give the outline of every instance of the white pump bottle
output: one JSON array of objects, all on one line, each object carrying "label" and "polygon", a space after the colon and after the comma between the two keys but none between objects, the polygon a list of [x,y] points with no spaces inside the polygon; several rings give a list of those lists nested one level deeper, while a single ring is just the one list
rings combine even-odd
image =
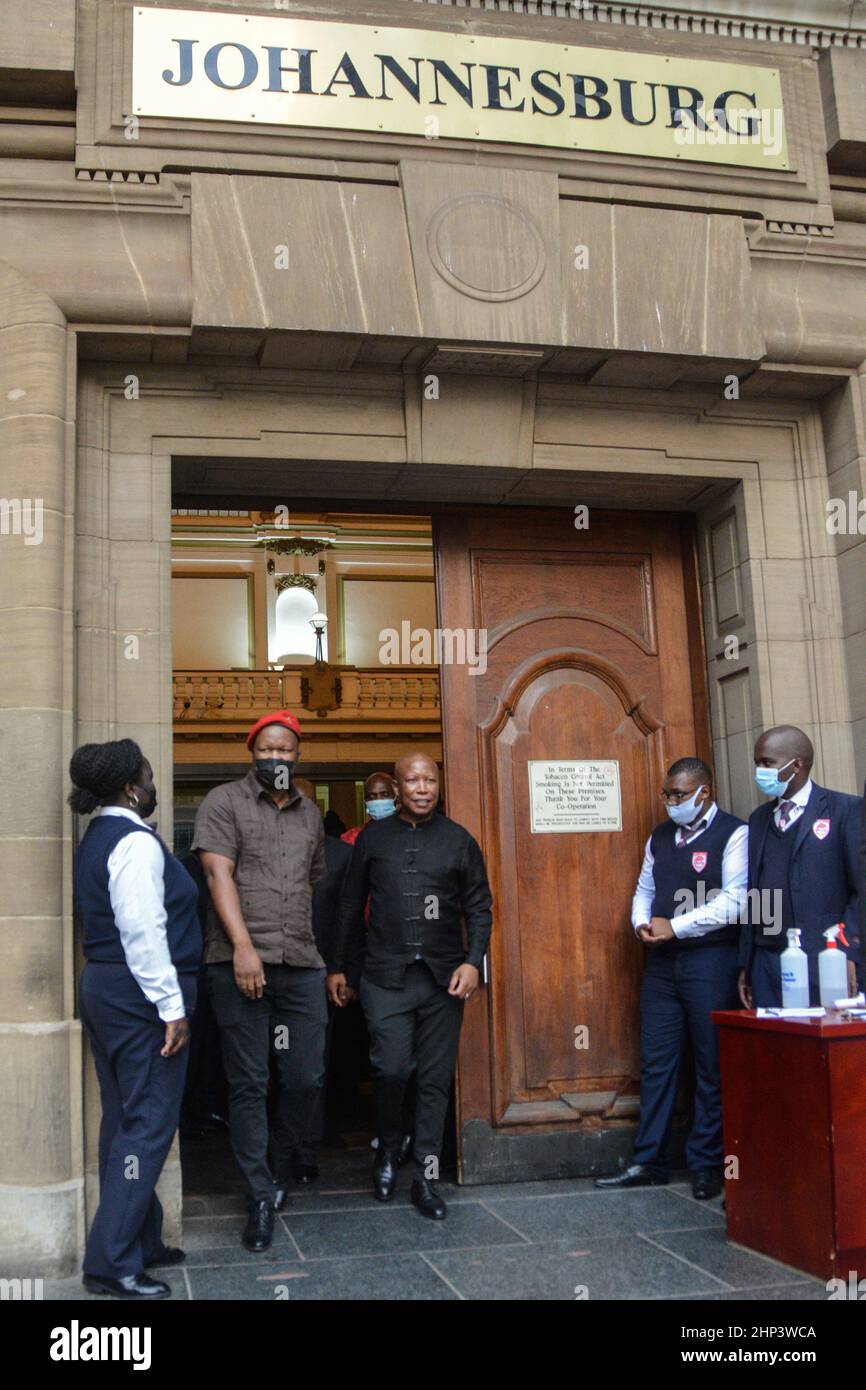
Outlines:
[{"label": "white pump bottle", "polygon": [[808,1008],[810,1003],[807,954],[800,948],[800,938],[801,934],[799,929],[790,929],[786,932],[789,947],[781,954],[782,1008]]}]

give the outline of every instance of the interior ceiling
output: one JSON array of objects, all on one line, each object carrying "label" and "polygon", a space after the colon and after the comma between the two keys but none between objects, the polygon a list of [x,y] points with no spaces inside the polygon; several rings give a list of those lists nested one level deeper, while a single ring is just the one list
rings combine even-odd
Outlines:
[{"label": "interior ceiling", "polygon": [[172,538],[177,544],[227,542],[233,545],[257,546],[270,544],[287,555],[312,556],[318,553],[314,548],[292,549],[295,545],[312,547],[316,539],[322,542],[322,549],[380,549],[384,546],[420,550],[431,548],[432,527],[428,516],[366,510],[360,513],[347,509],[337,511],[329,508],[293,507],[288,517],[278,519],[272,509],[248,507],[235,509],[197,505],[210,500],[199,496],[195,508],[172,508]]}]

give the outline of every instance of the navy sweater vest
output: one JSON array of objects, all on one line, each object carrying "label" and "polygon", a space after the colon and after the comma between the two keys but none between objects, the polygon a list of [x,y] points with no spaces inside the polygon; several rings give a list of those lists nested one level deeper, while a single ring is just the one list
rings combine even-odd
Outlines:
[{"label": "navy sweater vest", "polygon": [[[99,815],[92,820],[75,854],[73,864],[73,894],[83,928],[83,950],[87,961],[125,964],[126,959],[110,900],[109,888],[108,859],[116,846],[127,834],[154,834],[144,824],[138,825],[125,816]],[[197,911],[198,892],[195,883],[179,861],[159,840],[164,858],[164,875],[167,943],[172,961],[179,972],[197,971],[202,953],[202,936]]]},{"label": "navy sweater vest", "polygon": [[[680,912],[699,906],[715,890],[721,890],[723,855],[730,837],[744,822],[718,808],[711,824],[694,840],[681,846],[676,845],[677,825],[669,820],[656,828],[650,842],[654,860],[653,870],[654,888],[652,915],[675,920],[678,907]],[[731,923],[701,936],[682,938],[668,944],[682,949],[738,941],[740,929],[738,923]],[[691,896],[684,901],[685,890]]]},{"label": "navy sweater vest", "polygon": [[767,833],[754,887],[761,891],[781,891],[781,930],[769,930],[779,922],[762,924],[755,929],[755,944],[781,953],[787,946],[786,931],[795,925],[790,885],[790,868],[796,837],[796,822],[786,831],[782,833],[771,820]]}]

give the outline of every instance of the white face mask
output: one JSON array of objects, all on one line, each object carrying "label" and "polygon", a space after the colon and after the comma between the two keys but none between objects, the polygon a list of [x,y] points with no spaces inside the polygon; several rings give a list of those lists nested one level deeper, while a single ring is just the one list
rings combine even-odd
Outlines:
[{"label": "white face mask", "polygon": [[677,825],[687,826],[695,820],[698,814],[697,805],[702,796],[705,789],[700,786],[690,800],[675,806],[666,803],[667,814]]}]

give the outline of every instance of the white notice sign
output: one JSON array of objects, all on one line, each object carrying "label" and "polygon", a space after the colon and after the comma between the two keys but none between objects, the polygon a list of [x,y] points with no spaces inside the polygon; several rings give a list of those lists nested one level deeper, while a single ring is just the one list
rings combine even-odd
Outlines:
[{"label": "white notice sign", "polygon": [[622,827],[619,765],[616,760],[600,761],[529,761],[529,766],[531,833],[569,833],[597,831],[620,831]]}]

